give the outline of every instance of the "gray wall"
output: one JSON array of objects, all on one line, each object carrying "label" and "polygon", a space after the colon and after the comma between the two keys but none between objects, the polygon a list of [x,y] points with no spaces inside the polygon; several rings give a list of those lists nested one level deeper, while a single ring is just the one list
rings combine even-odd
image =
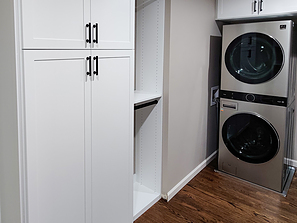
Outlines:
[{"label": "gray wall", "polygon": [[210,37],[209,55],[209,59],[208,82],[208,87],[209,91],[208,100],[207,126],[207,152],[206,156],[210,156],[212,153],[218,149],[218,144],[219,122],[219,103],[211,105],[211,88],[215,86],[220,86],[221,62],[221,55],[222,37],[212,36]]},{"label": "gray wall", "polygon": [[208,79],[210,51],[210,36],[220,36],[220,33],[215,22],[215,0],[166,0],[165,40],[164,83],[164,106],[163,153],[163,168],[162,193],[165,194],[169,191],[209,156],[207,146],[207,121],[209,101]]},{"label": "gray wall", "polygon": [[17,104],[16,100],[17,96],[16,85],[15,53],[14,40],[14,17],[13,15],[14,1],[8,0],[0,0],[0,28],[1,32],[0,45],[0,94],[0,209],[0,223],[16,223],[20,222],[20,203],[19,183],[18,160],[18,140],[17,136],[18,132],[17,117]]}]

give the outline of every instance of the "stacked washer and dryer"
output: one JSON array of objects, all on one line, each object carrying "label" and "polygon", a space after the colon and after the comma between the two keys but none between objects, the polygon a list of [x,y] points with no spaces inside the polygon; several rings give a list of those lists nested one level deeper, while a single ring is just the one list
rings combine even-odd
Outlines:
[{"label": "stacked washer and dryer", "polygon": [[286,21],[263,22],[228,25],[223,25],[222,62],[220,104],[220,124],[218,170],[281,193],[286,194],[295,170],[288,163],[291,157],[293,144],[294,119],[295,107],[295,90],[296,58],[296,47],[293,40],[295,35],[294,23],[290,20]]}]

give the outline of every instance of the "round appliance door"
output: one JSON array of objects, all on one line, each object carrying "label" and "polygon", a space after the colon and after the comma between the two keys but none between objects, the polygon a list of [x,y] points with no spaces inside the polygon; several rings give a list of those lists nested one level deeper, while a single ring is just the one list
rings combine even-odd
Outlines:
[{"label": "round appliance door", "polygon": [[265,34],[259,33],[247,33],[240,36],[233,40],[227,48],[225,55],[225,63],[228,70],[230,74],[238,80],[245,83],[252,84],[257,84],[265,82],[270,80],[274,78],[281,71],[283,64],[284,58],[283,51],[280,45],[276,40],[269,36]]},{"label": "round appliance door", "polygon": [[228,118],[225,122],[222,129],[222,134],[223,140],[225,144],[228,149],[233,155],[241,160],[245,161],[249,163],[263,163],[268,161],[272,159],[277,153],[279,149],[279,138],[277,133],[273,126],[268,122],[259,116],[253,114],[245,113],[239,113],[241,114],[236,114]]}]

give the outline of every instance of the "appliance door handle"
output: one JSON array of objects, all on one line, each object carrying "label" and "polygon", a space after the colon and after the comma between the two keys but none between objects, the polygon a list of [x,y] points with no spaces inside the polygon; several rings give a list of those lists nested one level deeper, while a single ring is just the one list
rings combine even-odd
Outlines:
[{"label": "appliance door handle", "polygon": [[86,33],[86,41],[87,43],[91,43],[91,23],[87,23],[89,24],[86,24],[86,30],[87,28],[88,37]]},{"label": "appliance door handle", "polygon": [[233,109],[237,110],[237,106],[232,104],[223,104],[223,107],[226,108]]},{"label": "appliance door handle", "polygon": [[93,29],[95,29],[95,32],[93,33],[95,33],[93,41],[93,43],[97,43],[98,45],[98,23],[96,23],[93,25]]},{"label": "appliance door handle", "polygon": [[249,39],[248,45],[251,45],[252,43],[252,36],[250,36]]},{"label": "appliance door handle", "polygon": [[248,58],[251,58],[252,54],[251,56],[252,52],[251,50],[248,50]]}]

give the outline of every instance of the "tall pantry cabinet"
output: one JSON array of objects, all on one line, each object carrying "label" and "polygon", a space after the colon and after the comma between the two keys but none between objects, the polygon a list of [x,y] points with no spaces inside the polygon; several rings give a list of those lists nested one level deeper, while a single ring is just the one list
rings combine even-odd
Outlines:
[{"label": "tall pantry cabinet", "polygon": [[0,173],[1,223],[64,223],[133,222],[133,95],[134,77],[134,26],[135,4],[134,0],[47,0],[43,1],[27,0],[2,0],[0,4],[0,13],[3,17],[0,21],[1,34],[6,36],[0,40],[1,51],[0,78],[1,99],[0,120],[1,124]]}]

